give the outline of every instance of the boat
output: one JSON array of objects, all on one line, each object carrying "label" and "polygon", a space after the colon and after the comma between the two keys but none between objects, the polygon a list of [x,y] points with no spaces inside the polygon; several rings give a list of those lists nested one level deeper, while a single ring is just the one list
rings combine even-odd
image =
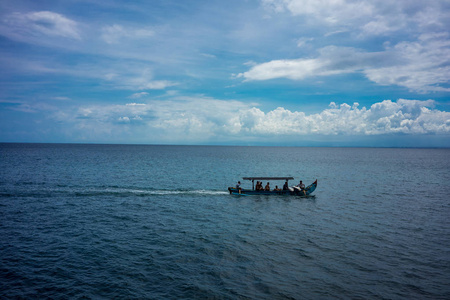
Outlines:
[{"label": "boat", "polygon": [[[317,179],[311,184],[303,189],[301,189],[297,186],[289,187],[288,181],[293,179],[293,177],[243,177],[243,180],[248,180],[252,181],[252,189],[248,189],[233,187],[228,188],[229,193],[235,195],[244,195],[242,196],[251,195],[286,195],[306,197],[310,196],[315,190],[317,186]],[[281,189],[277,190],[271,189],[270,191],[260,190],[255,190],[255,181],[279,181],[281,180],[286,182],[287,189]]]}]

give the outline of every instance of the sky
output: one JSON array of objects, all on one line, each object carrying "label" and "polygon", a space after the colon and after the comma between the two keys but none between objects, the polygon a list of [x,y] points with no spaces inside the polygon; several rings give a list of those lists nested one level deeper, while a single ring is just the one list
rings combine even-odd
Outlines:
[{"label": "sky", "polygon": [[216,145],[411,147],[450,147],[450,0],[220,0],[153,0],[149,1],[101,0],[28,1],[20,0],[2,0],[0,4],[0,142],[102,143]]}]

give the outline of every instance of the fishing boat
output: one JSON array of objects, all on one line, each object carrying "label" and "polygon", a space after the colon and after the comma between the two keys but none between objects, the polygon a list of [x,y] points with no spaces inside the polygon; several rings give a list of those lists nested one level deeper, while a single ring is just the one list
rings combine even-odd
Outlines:
[{"label": "fishing boat", "polygon": [[[243,177],[243,180],[248,180],[252,181],[252,189],[247,189],[235,187],[229,187],[228,190],[230,194],[237,195],[286,195],[306,197],[311,196],[317,186],[317,179],[311,184],[303,189],[297,186],[289,186],[288,181],[295,179],[292,177]],[[273,189],[269,190],[263,190],[255,189],[255,181],[285,181],[285,188],[281,188],[277,190]]]}]

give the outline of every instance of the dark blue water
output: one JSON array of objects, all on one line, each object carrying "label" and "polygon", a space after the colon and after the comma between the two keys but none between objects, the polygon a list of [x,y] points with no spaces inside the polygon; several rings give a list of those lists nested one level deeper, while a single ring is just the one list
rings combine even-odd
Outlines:
[{"label": "dark blue water", "polygon": [[[235,299],[450,299],[450,149],[308,148],[92,145],[0,144],[0,298],[64,298]],[[291,176],[308,184],[318,179],[315,199],[284,196],[230,196],[226,189],[244,176]],[[244,187],[251,187],[251,182],[243,182]]]}]

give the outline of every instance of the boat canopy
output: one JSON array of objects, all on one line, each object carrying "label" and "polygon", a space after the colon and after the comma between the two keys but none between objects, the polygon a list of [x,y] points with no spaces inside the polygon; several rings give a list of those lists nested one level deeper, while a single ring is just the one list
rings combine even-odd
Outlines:
[{"label": "boat canopy", "polygon": [[293,177],[243,177],[243,180],[252,180],[250,181],[259,180],[284,180],[289,181],[287,180],[292,180],[295,178]]}]

